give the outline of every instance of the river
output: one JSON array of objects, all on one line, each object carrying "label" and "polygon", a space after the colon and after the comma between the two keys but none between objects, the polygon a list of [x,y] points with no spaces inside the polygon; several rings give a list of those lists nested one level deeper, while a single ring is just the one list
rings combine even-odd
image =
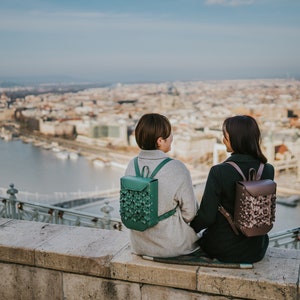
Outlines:
[{"label": "river", "polygon": [[[90,160],[80,155],[76,160],[72,159],[63,159],[58,157],[56,152],[37,147],[30,143],[24,143],[20,140],[5,141],[0,139],[0,195],[7,196],[6,191],[12,182],[19,191],[17,198],[26,201],[56,203],[68,199],[79,198],[83,195],[104,190],[119,189],[119,178],[124,174],[124,169],[118,167],[108,166],[97,166]],[[277,232],[282,230],[300,226],[300,203],[295,207],[290,207],[278,204],[276,210],[276,220],[273,228],[271,232]],[[100,208],[96,205],[90,205],[84,210],[92,212],[100,211]]]},{"label": "river", "polygon": [[103,190],[116,189],[119,187],[119,178],[124,173],[124,169],[116,167],[108,166],[101,167],[97,166],[90,160],[80,155],[77,159],[63,159],[58,157],[56,152],[37,147],[30,143],[24,143],[20,140],[5,141],[0,139],[0,186],[3,190],[7,189],[12,182],[20,192],[25,193],[39,195],[51,195],[76,194],[92,193]]}]

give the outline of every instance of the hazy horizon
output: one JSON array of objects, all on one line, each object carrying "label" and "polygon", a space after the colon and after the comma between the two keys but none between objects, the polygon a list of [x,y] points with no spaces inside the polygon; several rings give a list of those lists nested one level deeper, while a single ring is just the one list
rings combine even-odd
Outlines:
[{"label": "hazy horizon", "polygon": [[84,87],[86,86],[97,87],[109,86],[121,83],[122,84],[145,84],[149,83],[158,84],[162,83],[187,82],[214,82],[231,81],[272,80],[300,80],[300,76],[290,77],[286,78],[282,78],[274,76],[273,78],[269,77],[251,78],[252,77],[246,78],[228,78],[208,79],[174,80],[126,80],[120,81],[89,80],[82,80],[79,78],[74,78],[65,76],[61,76],[27,77],[16,77],[4,78],[0,76],[0,88],[21,87],[25,88],[31,86],[45,86],[49,85],[49,87],[62,86],[69,86],[76,85]]}]

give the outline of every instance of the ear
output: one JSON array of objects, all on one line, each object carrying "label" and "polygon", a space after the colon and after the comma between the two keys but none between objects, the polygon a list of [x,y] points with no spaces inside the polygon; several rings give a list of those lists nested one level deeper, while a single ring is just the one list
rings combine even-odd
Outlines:
[{"label": "ear", "polygon": [[158,138],[156,144],[157,142],[157,147],[160,148],[162,144],[163,139],[164,138],[160,137]]}]

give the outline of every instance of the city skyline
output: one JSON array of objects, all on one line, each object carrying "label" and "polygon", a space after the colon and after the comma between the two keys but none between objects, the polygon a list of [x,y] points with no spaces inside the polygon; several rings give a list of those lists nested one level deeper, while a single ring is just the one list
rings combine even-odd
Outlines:
[{"label": "city skyline", "polygon": [[123,1],[84,1],[80,0],[72,1],[2,0],[0,6],[0,34],[1,42],[0,81],[19,78],[37,80],[121,82],[194,80],[244,79],[261,78],[300,78],[300,57],[299,53],[300,43],[300,3],[290,0],[175,0],[143,2],[135,0]]}]

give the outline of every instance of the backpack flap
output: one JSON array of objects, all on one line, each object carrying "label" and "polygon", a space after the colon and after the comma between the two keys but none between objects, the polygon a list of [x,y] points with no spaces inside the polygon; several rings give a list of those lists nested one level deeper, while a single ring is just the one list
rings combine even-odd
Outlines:
[{"label": "backpack flap", "polygon": [[275,194],[276,192],[276,183],[273,181],[269,179],[264,179],[264,180],[244,181],[239,181],[237,182],[237,186],[243,187],[243,189],[246,189],[251,196],[256,197],[260,195],[266,195]]},{"label": "backpack flap", "polygon": [[121,189],[132,190],[137,191],[141,191],[145,189],[148,185],[149,183],[153,181],[157,181],[157,179],[155,179],[148,177],[144,178],[146,177],[127,176],[123,176],[122,178],[121,176]]}]

